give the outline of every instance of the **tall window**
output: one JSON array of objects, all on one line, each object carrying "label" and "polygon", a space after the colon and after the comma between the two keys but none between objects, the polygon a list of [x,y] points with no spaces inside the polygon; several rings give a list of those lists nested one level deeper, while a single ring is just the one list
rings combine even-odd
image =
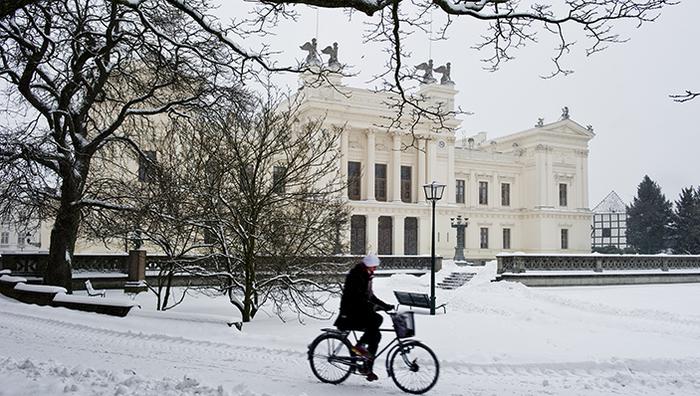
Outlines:
[{"label": "tall window", "polygon": [[351,229],[350,242],[351,254],[360,255],[365,254],[366,248],[366,217],[361,215],[352,215],[350,222]]},{"label": "tall window", "polygon": [[143,151],[144,156],[139,155],[138,174],[138,180],[141,182],[151,183],[151,182],[155,181],[155,173],[156,151]]},{"label": "tall window", "polygon": [[361,200],[361,163],[349,161],[348,164],[348,198],[352,200]]},{"label": "tall window", "polygon": [[508,183],[502,183],[501,186],[501,205],[504,206],[510,206],[510,184]]},{"label": "tall window", "polygon": [[406,217],[404,221],[404,255],[417,255],[418,249],[418,219],[415,217]]},{"label": "tall window", "polygon": [[285,194],[285,185],[286,167],[282,166],[273,166],[273,192],[280,194]]},{"label": "tall window", "polygon": [[375,164],[375,199],[378,201],[387,201],[387,164]]},{"label": "tall window", "polygon": [[8,245],[9,243],[9,232],[5,231],[4,230],[1,234],[0,232],[0,245]]},{"label": "tall window", "polygon": [[503,228],[503,249],[511,249],[511,229],[509,228]]},{"label": "tall window", "polygon": [[566,207],[567,205],[567,184],[563,183],[559,183],[559,206]]},{"label": "tall window", "polygon": [[412,180],[411,173],[412,175],[412,170],[411,166],[401,166],[401,198],[402,202],[408,203],[412,202]]},{"label": "tall window", "polygon": [[479,204],[484,205],[488,205],[488,182],[483,181],[479,181]]},{"label": "tall window", "polygon": [[568,249],[568,229],[561,229],[561,249],[566,250],[564,249]]},{"label": "tall window", "polygon": [[389,255],[393,254],[392,246],[393,244],[393,237],[392,233],[393,227],[392,217],[388,216],[380,216],[378,219],[378,243],[377,254]]},{"label": "tall window", "polygon": [[480,228],[480,248],[484,249],[488,249],[489,243],[488,238],[489,240],[489,229],[487,228]]},{"label": "tall window", "polygon": [[456,203],[465,203],[465,180],[456,179]]}]

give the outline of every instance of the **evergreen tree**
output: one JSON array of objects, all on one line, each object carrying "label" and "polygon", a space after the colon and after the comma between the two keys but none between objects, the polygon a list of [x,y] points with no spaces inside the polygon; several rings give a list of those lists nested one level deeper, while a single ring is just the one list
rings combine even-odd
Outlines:
[{"label": "evergreen tree", "polygon": [[627,207],[628,218],[627,223],[627,241],[638,253],[647,254],[653,254],[660,253],[669,246],[669,239],[671,235],[671,225],[673,217],[672,205],[662,193],[659,185],[646,175],[638,187],[637,195],[631,205]]},{"label": "evergreen tree", "polygon": [[673,250],[675,254],[700,254],[700,186],[696,191],[692,186],[688,188],[684,188],[679,196],[679,200],[675,202],[675,208],[672,231],[673,235]]}]

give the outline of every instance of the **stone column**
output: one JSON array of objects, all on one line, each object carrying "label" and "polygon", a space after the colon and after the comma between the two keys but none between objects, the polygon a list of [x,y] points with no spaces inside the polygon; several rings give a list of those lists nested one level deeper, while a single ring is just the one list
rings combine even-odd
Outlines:
[{"label": "stone column", "polygon": [[374,130],[368,129],[366,132],[367,139],[366,141],[367,145],[366,166],[366,195],[367,193],[366,199],[370,201],[375,201],[375,148],[376,146],[375,141],[376,135]]},{"label": "stone column", "polygon": [[348,177],[347,171],[348,165],[349,137],[349,130],[343,130],[343,131],[340,137],[340,152],[341,156],[340,161],[340,172],[343,183],[343,188],[342,195],[345,199],[348,195],[347,189]]},{"label": "stone column", "polygon": [[582,207],[585,208],[589,208],[589,192],[588,187],[589,189],[588,178],[588,150],[584,150],[582,158],[582,176],[583,174],[582,181],[583,186],[582,193],[583,204]]},{"label": "stone column", "polygon": [[401,136],[399,132],[394,132],[393,136],[392,159],[392,200],[395,202],[401,202]]},{"label": "stone column", "polygon": [[491,189],[492,193],[490,193],[489,202],[490,207],[501,207],[500,187],[499,176],[498,172],[494,172],[492,182],[493,186]]},{"label": "stone column", "polygon": [[546,205],[550,207],[554,207],[558,206],[558,185],[556,181],[554,176],[553,161],[553,153],[551,147],[548,147],[546,151],[546,177],[548,189],[547,201]]},{"label": "stone column", "polygon": [[542,207],[547,206],[547,184],[548,182],[546,164],[546,149],[544,145],[539,145],[535,147],[536,169],[537,174],[535,179],[538,186],[536,200],[534,203],[534,207]]},{"label": "stone column", "polygon": [[417,202],[425,202],[425,195],[423,189],[423,185],[426,184],[426,144],[425,146],[426,141],[422,139],[418,139],[417,142],[418,148],[417,152],[418,160],[418,174],[416,184],[416,198]]},{"label": "stone column", "polygon": [[375,254],[377,254],[378,246],[378,215],[374,214],[368,214],[366,227],[367,235],[366,247],[367,253],[371,251]]},{"label": "stone column", "polygon": [[474,169],[470,173],[470,179],[467,185],[467,189],[469,190],[469,205],[472,207],[478,207],[479,189],[479,181],[476,176]]},{"label": "stone column", "polygon": [[396,215],[393,219],[393,237],[394,235],[393,254],[395,255],[404,255],[404,230],[405,216],[401,215]]},{"label": "stone column", "polygon": [[447,198],[447,202],[451,204],[456,204],[456,191],[455,168],[455,151],[454,145],[455,143],[453,137],[447,140],[448,167],[447,172],[447,178],[446,182],[447,188],[446,194],[448,194]]},{"label": "stone column", "polygon": [[435,181],[442,182],[436,179],[437,175],[436,168],[437,168],[436,147],[435,139],[431,137],[431,138],[426,141],[426,165],[427,169],[425,181],[424,185],[433,182],[431,181]]}]

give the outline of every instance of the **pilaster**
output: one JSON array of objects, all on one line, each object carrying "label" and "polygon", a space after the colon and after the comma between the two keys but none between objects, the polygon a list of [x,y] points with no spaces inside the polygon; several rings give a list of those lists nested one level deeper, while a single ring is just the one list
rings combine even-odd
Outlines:
[{"label": "pilaster", "polygon": [[375,160],[376,156],[375,152],[376,148],[376,134],[374,130],[368,129],[366,132],[367,153],[366,154],[366,178],[365,176],[366,184],[366,199],[369,201],[375,201]]},{"label": "pilaster", "polygon": [[[395,202],[401,202],[401,136],[399,132],[393,132],[392,141],[393,145],[392,150],[392,200]],[[400,241],[403,243],[403,240]]]}]

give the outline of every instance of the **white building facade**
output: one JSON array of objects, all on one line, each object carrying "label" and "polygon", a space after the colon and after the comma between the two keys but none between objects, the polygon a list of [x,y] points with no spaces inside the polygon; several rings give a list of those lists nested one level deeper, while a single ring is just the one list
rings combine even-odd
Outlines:
[{"label": "white building facade", "polygon": [[[346,195],[352,216],[345,238],[351,254],[363,254],[370,251],[383,255],[431,254],[431,206],[425,199],[422,186],[433,181],[446,185],[445,193],[436,206],[436,253],[446,258],[454,257],[458,231],[450,221],[460,215],[469,220],[464,235],[466,260],[491,259],[501,251],[561,253],[590,253],[591,212],[588,203],[588,143],[594,136],[591,127],[585,128],[568,118],[568,109],[564,110],[561,120],[545,125],[541,120],[536,127],[488,141],[484,133],[459,141],[454,137],[461,122],[453,117],[444,120],[441,128],[423,123],[416,124],[412,131],[386,127],[396,116],[395,109],[386,104],[393,101],[390,95],[344,86],[337,79],[334,86],[304,86],[301,90],[301,118],[324,118],[326,124],[344,128],[339,147],[341,158],[340,170],[348,184]],[[448,110],[454,109],[455,90],[453,84],[422,84],[415,96],[427,99],[427,103],[440,103]]]}]

